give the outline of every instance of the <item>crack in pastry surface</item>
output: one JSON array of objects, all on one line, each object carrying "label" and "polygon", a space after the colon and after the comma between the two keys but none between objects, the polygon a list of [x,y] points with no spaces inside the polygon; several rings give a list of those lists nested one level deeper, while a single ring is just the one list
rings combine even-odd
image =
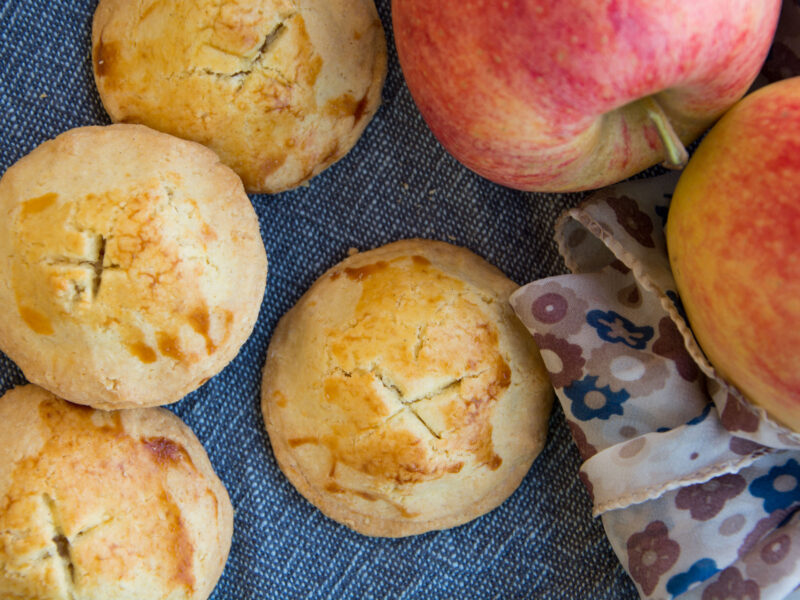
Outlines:
[{"label": "crack in pastry surface", "polygon": [[534,342],[514,315],[507,298],[518,287],[495,268],[467,250],[439,242],[417,239],[400,241],[362,253],[350,252],[345,260],[322,275],[279,322],[272,337],[263,374],[262,410],[277,464],[301,494],[332,519],[366,535],[397,537],[460,525],[500,505],[518,486],[544,442],[552,391]]},{"label": "crack in pastry surface", "polygon": [[[220,277],[218,268],[213,270],[205,248],[217,238],[213,228],[202,220],[196,203],[187,197],[177,202],[174,184],[155,179],[132,189],[110,191],[69,199],[54,192],[22,202],[16,217],[16,248],[19,259],[15,264],[12,279],[20,317],[38,335],[53,335],[64,323],[80,321],[99,331],[113,330],[134,357],[147,365],[161,358],[191,363],[215,352],[227,338],[233,316],[223,311],[212,311],[203,303],[189,307],[183,306],[186,282],[198,273]],[[200,337],[202,346],[192,339],[193,334]],[[139,325],[144,320],[152,332]]]},{"label": "crack in pastry surface", "polygon": [[42,501],[49,515],[52,528],[52,540],[56,548],[56,554],[61,560],[61,565],[63,570],[64,580],[68,600],[75,600],[75,567],[72,561],[71,554],[71,545],[69,540],[62,529],[55,502],[49,494],[45,493],[41,495]]},{"label": "crack in pastry surface", "polygon": [[[3,590],[4,576],[24,571],[32,560],[49,556],[61,573],[65,600],[80,600],[96,596],[94,576],[102,572],[112,580],[124,580],[132,567],[139,567],[143,557],[152,553],[151,538],[160,540],[158,565],[152,572],[176,598],[190,598],[197,585],[196,562],[200,560],[178,505],[168,489],[168,476],[196,476],[197,470],[185,448],[173,440],[160,437],[138,439],[127,434],[117,414],[103,414],[54,399],[41,402],[38,409],[43,425],[50,433],[39,453],[18,462],[5,495],[0,497],[0,578],[0,597]],[[196,501],[206,512],[216,514],[216,500],[210,490],[198,487]],[[14,556],[14,548],[26,548],[27,552]],[[103,471],[103,479],[96,476],[97,471]],[[31,591],[29,597],[40,597]]]},{"label": "crack in pastry surface", "polygon": [[[361,499],[386,500],[402,515],[403,495],[395,496],[402,485],[436,481],[449,473],[459,473],[467,464],[495,471],[503,462],[493,449],[491,419],[495,403],[510,384],[510,370],[498,348],[498,333],[462,282],[448,276],[419,255],[334,271],[327,276],[334,285],[349,280],[362,288],[353,316],[344,324],[327,329],[324,344],[329,367],[321,376],[321,403],[314,409],[322,412],[315,428],[286,441],[291,448],[319,447],[311,453],[316,457],[326,456],[330,466],[324,490],[339,494],[350,494]],[[357,473],[360,484],[348,483],[348,473]]]},{"label": "crack in pastry surface", "polygon": [[115,3],[113,8],[98,11],[93,38],[93,67],[101,97],[113,120],[138,123],[207,145],[241,176],[248,190],[269,193],[296,186],[348,152],[380,101],[379,88],[385,73],[385,38],[373,6],[362,2],[332,3],[327,0],[300,3],[284,0],[247,0],[182,2],[173,0],[135,4]]}]

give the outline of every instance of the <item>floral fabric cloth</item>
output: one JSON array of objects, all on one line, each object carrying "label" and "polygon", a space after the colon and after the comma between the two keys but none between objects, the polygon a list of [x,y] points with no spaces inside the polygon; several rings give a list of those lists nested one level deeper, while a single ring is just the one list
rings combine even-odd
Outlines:
[{"label": "floral fabric cloth", "polygon": [[513,306],[538,343],[577,446],[584,460],[580,476],[593,498],[595,516],[600,514],[611,545],[644,598],[757,599],[783,598],[800,584],[800,459],[798,436],[771,421],[764,413],[745,402],[735,389],[719,378],[698,347],[684,319],[667,258],[663,228],[677,174],[625,183],[598,193],[580,207],[567,212],[555,226],[561,251],[572,274],[548,278],[524,286],[512,298]]}]

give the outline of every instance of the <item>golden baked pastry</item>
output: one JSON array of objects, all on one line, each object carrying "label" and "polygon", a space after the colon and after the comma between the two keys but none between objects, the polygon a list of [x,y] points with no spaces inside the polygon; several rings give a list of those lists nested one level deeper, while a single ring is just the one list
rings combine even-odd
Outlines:
[{"label": "golden baked pastry", "polygon": [[240,0],[221,2],[206,0],[100,0],[95,14],[92,33],[94,76],[105,108],[115,122],[137,122],[209,146],[240,175],[249,191],[273,193],[296,187],[341,158],[353,147],[379,106],[381,90],[386,71],[386,42],[373,0]]},{"label": "golden baked pastry", "polygon": [[408,239],[350,257],[324,274],[280,321],[271,340],[263,376],[262,410],[274,453],[280,467],[300,493],[330,517],[362,533],[377,536],[405,536],[462,524],[498,506],[517,488],[543,446],[553,395],[538,349],[509,306],[508,296],[518,287],[495,268],[468,250],[439,242]]},{"label": "golden baked pastry", "polygon": [[207,148],[135,124],[73,129],[42,145],[9,169],[0,182],[0,349],[16,362],[28,379],[71,401],[104,409],[165,404],[178,400],[221,370],[234,357],[254,327],[266,284],[266,256],[255,213],[238,177]]},{"label": "golden baked pastry", "polygon": [[0,402],[0,599],[88,600],[101,598],[119,600],[200,600],[208,598],[223,570],[231,543],[233,512],[227,492],[215,474],[203,448],[190,429],[168,410],[156,408],[106,412],[71,404],[38,387],[29,385],[6,392]]}]

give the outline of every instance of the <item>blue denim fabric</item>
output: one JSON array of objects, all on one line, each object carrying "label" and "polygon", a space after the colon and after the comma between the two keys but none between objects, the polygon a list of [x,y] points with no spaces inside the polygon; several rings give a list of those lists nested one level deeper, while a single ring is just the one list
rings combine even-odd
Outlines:
[{"label": "blue denim fabric", "polygon": [[[559,407],[554,410],[548,444],[517,492],[497,510],[465,526],[400,540],[366,538],[326,518],[294,490],[276,466],[260,414],[260,374],[271,333],[280,317],[323,271],[345,257],[349,247],[367,249],[406,237],[434,238],[466,246],[496,265],[518,283],[565,272],[551,233],[557,215],[583,196],[526,194],[496,186],[463,168],[442,149],[425,126],[403,82],[392,39],[389,0],[377,0],[389,44],[389,71],[383,94],[384,104],[354,150],[304,188],[274,196],[252,196],[269,258],[269,283],[257,327],[237,358],[223,372],[171,408],[197,433],[237,509],[232,550],[223,576],[214,594],[214,599],[289,598],[475,598],[630,599],[638,596],[609,546],[599,520],[592,520],[590,499],[578,479],[579,458]],[[4,170],[39,144],[74,126],[109,123],[93,83],[90,58],[90,32],[95,0],[0,0],[0,169]],[[25,380],[20,371],[0,353],[0,393]]]}]

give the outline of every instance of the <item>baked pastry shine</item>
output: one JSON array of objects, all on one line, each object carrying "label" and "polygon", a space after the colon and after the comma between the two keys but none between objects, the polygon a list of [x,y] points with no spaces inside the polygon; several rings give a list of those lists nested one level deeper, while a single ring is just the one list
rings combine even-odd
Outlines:
[{"label": "baked pastry shine", "polygon": [[233,512],[228,496],[195,435],[174,414],[159,408],[106,412],[70,404],[31,384],[7,392],[0,400],[0,599],[86,600],[101,598],[120,600],[206,600],[223,571],[231,543]]},{"label": "baked pastry shine", "polygon": [[254,211],[237,176],[207,148],[135,124],[74,129],[40,146],[4,173],[0,187],[0,315],[0,349],[19,365],[28,379],[73,402],[106,409],[174,403],[223,368],[235,356],[255,325],[266,282],[266,256]]},{"label": "baked pastry shine", "polygon": [[95,14],[92,34],[94,75],[104,105],[115,122],[135,122],[207,145],[241,176],[248,191],[275,193],[301,184],[346,154],[357,141],[379,105],[386,68],[386,42],[373,0],[240,0],[219,2],[208,0],[100,0]]},{"label": "baked pastry shine", "polygon": [[400,536],[449,527],[468,521],[496,507],[517,488],[543,444],[553,395],[535,344],[513,313],[506,299],[517,286],[486,262],[465,249],[438,242],[407,240],[352,256],[323,275],[280,322],[271,340],[263,378],[262,409],[277,462],[298,490],[327,515],[368,535]]}]

